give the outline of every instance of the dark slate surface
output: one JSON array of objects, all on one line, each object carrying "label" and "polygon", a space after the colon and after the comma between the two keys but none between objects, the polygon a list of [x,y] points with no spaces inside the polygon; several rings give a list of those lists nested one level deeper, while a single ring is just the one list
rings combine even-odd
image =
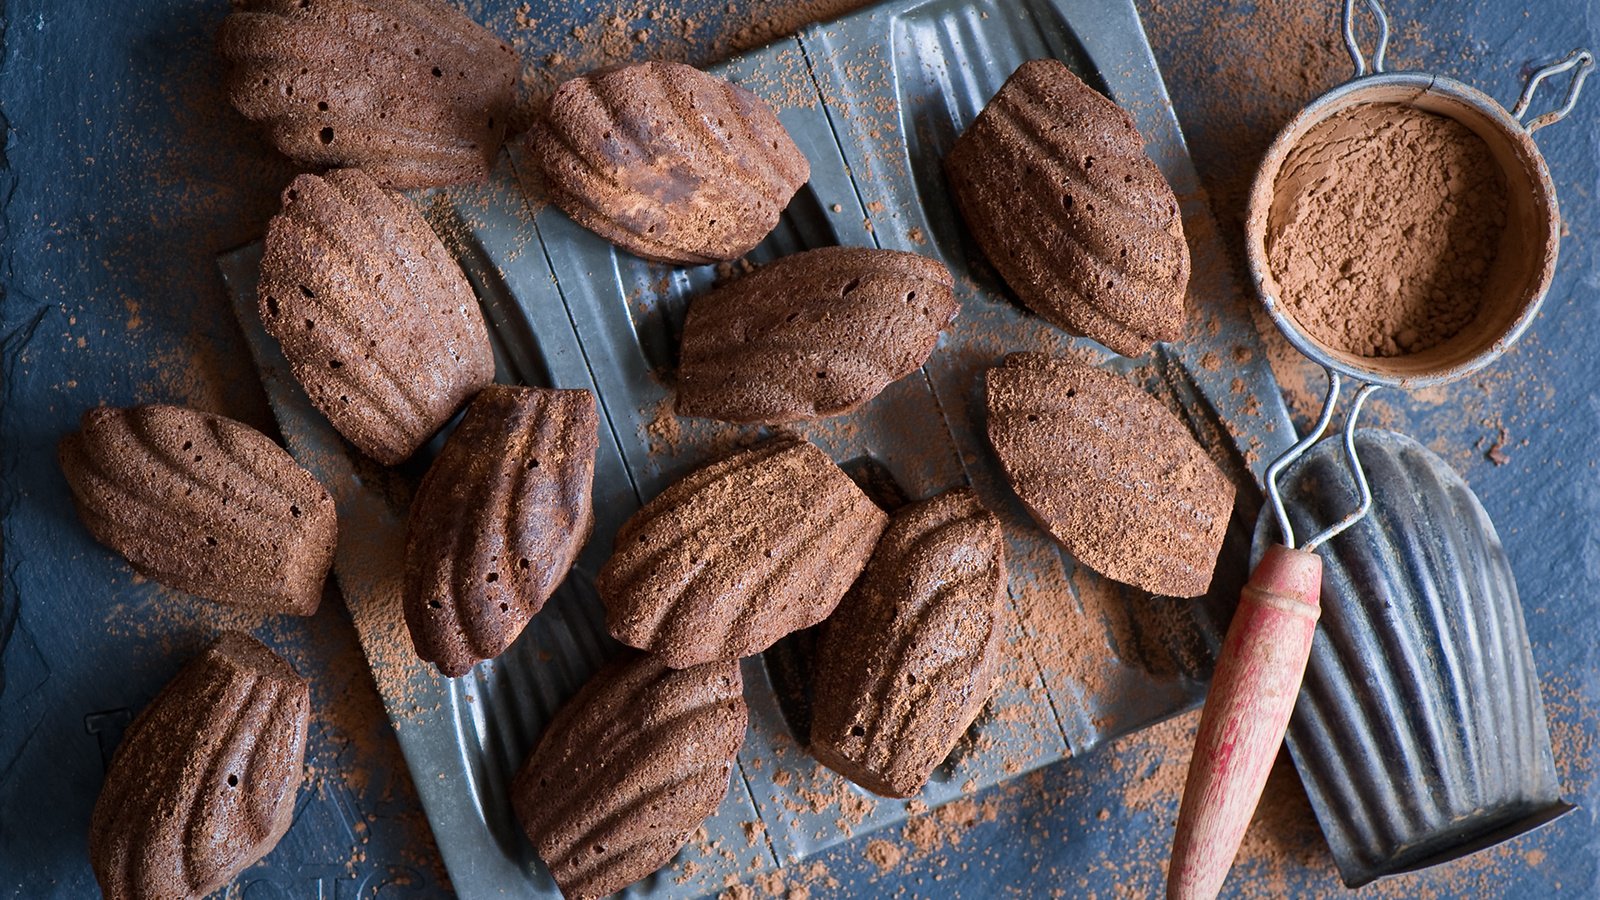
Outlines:
[{"label": "dark slate surface", "polygon": [[[0,896],[92,897],[84,834],[105,759],[126,721],[221,623],[251,628],[314,679],[313,776],[288,837],[243,879],[245,897],[446,896],[426,826],[336,597],[312,620],[262,622],[232,616],[137,579],[77,525],[52,450],[83,410],[99,402],[180,401],[226,412],[267,429],[272,425],[213,267],[216,253],[257,237],[290,170],[225,109],[209,44],[227,4],[155,0],[97,3],[6,2],[0,109],[5,114],[3,308],[0,312],[0,507],[4,530],[0,607]],[[1421,878],[1364,889],[1372,896],[1595,896],[1600,893],[1600,794],[1595,781],[1599,645],[1592,623],[1600,584],[1600,377],[1596,193],[1600,193],[1600,96],[1588,96],[1569,121],[1540,133],[1569,229],[1552,295],[1526,340],[1484,377],[1414,397],[1378,396],[1372,422],[1412,433],[1463,472],[1498,525],[1519,579],[1568,797],[1585,807],[1542,832]],[[874,864],[858,841],[781,880],[814,896],[1144,896],[1158,889],[1184,754],[1149,734],[994,792],[873,849]],[[1327,4],[1141,0],[1140,6],[1201,171],[1211,184],[1224,232],[1236,225],[1241,177],[1284,116],[1347,72]],[[1428,68],[1472,83],[1510,104],[1532,64],[1600,41],[1600,6],[1585,0],[1484,0],[1447,4],[1393,2],[1395,68]],[[483,0],[472,10],[536,61],[584,42],[570,31],[587,13],[621,13],[640,28],[676,35],[662,45],[700,57],[729,43],[716,22],[725,2],[694,0],[656,21],[640,2],[594,0],[519,26],[517,0]],[[1289,804],[1229,885],[1241,897],[1341,892],[1324,849],[1307,837],[1303,810]],[[1321,388],[1302,368],[1288,367],[1291,402]]]}]

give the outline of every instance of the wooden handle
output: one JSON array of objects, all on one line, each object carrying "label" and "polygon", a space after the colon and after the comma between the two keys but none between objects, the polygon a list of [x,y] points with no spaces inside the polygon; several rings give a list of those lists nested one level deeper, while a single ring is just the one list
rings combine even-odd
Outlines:
[{"label": "wooden handle", "polygon": [[1245,587],[1222,648],[1202,715],[1178,819],[1166,890],[1172,900],[1210,900],[1217,896],[1233,862],[1283,739],[1305,670],[1320,611],[1321,558],[1315,554],[1275,545],[1267,551]]}]

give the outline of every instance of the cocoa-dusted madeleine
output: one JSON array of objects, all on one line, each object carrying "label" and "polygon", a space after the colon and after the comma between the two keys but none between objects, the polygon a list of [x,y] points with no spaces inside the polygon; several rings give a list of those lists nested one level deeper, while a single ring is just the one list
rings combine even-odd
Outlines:
[{"label": "cocoa-dusted madeleine", "polygon": [[1112,373],[1082,363],[1021,352],[987,373],[988,435],[1010,483],[1037,521],[1081,563],[1109,578],[1157,594],[1191,598],[1207,591],[1233,506],[1235,487],[1196,441],[1182,421],[1155,398]]},{"label": "cocoa-dusted madeleine", "polygon": [[748,722],[739,663],[730,660],[674,670],[652,656],[628,650],[600,670],[557,714],[512,783],[512,806],[527,836],[568,900],[586,900],[611,894],[665,866],[724,798]]},{"label": "cocoa-dusted madeleine", "polygon": [[958,488],[895,512],[860,580],[827,621],[815,658],[810,751],[818,761],[868,790],[891,798],[916,795],[968,728],[991,695],[998,670],[1006,580],[1003,539],[998,519],[981,505],[971,488]]},{"label": "cocoa-dusted madeleine", "polygon": [[552,96],[542,121],[527,134],[531,149],[539,161],[549,199],[581,225],[637,256],[670,263],[703,264],[734,259],[748,252],[770,232],[795,192],[810,178],[809,164],[767,103],[744,88],[680,63],[654,61],[604,68],[563,83]]},{"label": "cocoa-dusted madeleine", "polygon": [[96,539],[124,556],[138,573],[161,583],[212,600],[262,612],[310,615],[317,610],[336,544],[337,522],[334,502],[327,490],[276,443],[243,423],[205,412],[165,404],[125,408],[98,407],[84,412],[79,430],[59,443],[58,459],[82,521]]},{"label": "cocoa-dusted madeleine", "polygon": [[260,123],[277,149],[301,165],[314,168],[360,167],[386,186],[401,189],[485,180],[501,147],[514,103],[520,63],[513,49],[443,0],[242,0],[224,21],[217,44],[228,65],[227,90],[233,106],[248,119]]},{"label": "cocoa-dusted madeleine", "polygon": [[564,579],[593,526],[592,492],[598,425],[594,396],[588,391],[490,385],[472,403],[423,480],[411,506],[407,532],[404,599],[405,618],[418,654],[451,677],[466,673],[476,662],[496,657],[510,645]]},{"label": "cocoa-dusted madeleine", "polygon": [[280,344],[293,373],[317,408],[362,452],[389,466],[403,461],[440,429],[465,402],[494,379],[494,362],[486,328],[474,294],[453,258],[410,201],[387,191],[361,170],[341,169],[324,176],[300,175],[283,194],[283,210],[270,221],[264,248],[258,297],[264,327]]},{"label": "cocoa-dusted madeleine", "polygon": [[987,258],[1025,305],[1054,325],[1090,337],[1125,357],[1144,354],[1153,342],[1182,338],[1190,264],[1178,204],[1162,173],[1144,151],[1143,140],[1129,115],[1055,60],[1033,60],[1021,65],[953,146],[946,160],[946,170],[962,217]]},{"label": "cocoa-dusted madeleine", "polygon": [[860,406],[895,381],[919,368],[932,352],[942,331],[958,311],[950,272],[936,260],[905,252],[848,247],[827,247],[786,256],[692,301],[685,323],[678,377],[678,413],[741,423],[777,423],[836,415]]},{"label": "cocoa-dusted madeleine", "polygon": [[823,452],[807,441],[784,435],[692,472],[672,485],[628,520],[616,536],[615,549],[596,581],[611,634],[625,644],[655,653],[669,666],[680,668],[759,653],[785,635],[826,619],[860,573],[888,518]]},{"label": "cocoa-dusted madeleine", "polygon": [[246,634],[228,631],[182,669],[129,725],[112,759],[93,812],[89,838],[90,863],[106,900],[180,900],[203,897],[229,883],[245,868],[269,853],[290,826],[303,771],[310,707],[308,684],[281,658]]}]

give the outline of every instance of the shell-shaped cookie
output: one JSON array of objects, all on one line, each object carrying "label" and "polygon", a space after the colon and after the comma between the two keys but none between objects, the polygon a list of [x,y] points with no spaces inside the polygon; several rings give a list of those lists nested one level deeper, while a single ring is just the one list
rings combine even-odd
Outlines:
[{"label": "shell-shaped cookie", "polygon": [[502,144],[515,99],[519,62],[513,49],[442,0],[245,0],[226,18],[219,35],[219,50],[229,65],[227,88],[231,102],[246,118],[261,124],[277,149],[301,165],[316,168],[359,167],[393,188],[429,187],[485,179]]},{"label": "shell-shaped cookie", "polygon": [[674,671],[652,656],[630,650],[601,669],[558,713],[512,783],[512,803],[522,827],[568,900],[603,897],[621,889],[664,866],[723,800],[748,723],[738,662],[728,660]]},{"label": "shell-shaped cookie", "polygon": [[592,491],[598,435],[595,399],[589,391],[491,385],[476,397],[423,480],[411,507],[407,536],[404,600],[406,621],[419,656],[450,676],[465,674],[476,662],[496,657],[510,645],[564,579],[593,526]]},{"label": "shell-shaped cookie", "polygon": [[206,896],[231,881],[240,871],[270,852],[291,824],[296,793],[301,785],[310,707],[308,686],[285,661],[248,635],[230,631],[216,640],[197,658],[186,665],[130,724],[113,758],[93,812],[89,838],[90,863],[106,900],[181,900]]},{"label": "shell-shaped cookie", "polygon": [[265,329],[278,340],[294,374],[312,401],[342,434],[367,455],[389,466],[403,461],[440,429],[466,401],[494,379],[494,362],[485,324],[470,285],[446,248],[410,202],[385,190],[361,170],[343,169],[322,176],[300,175],[285,192],[283,210],[270,221],[261,268],[260,309]]},{"label": "shell-shaped cookie", "polygon": [[894,797],[914,796],[956,744],[991,695],[998,669],[1006,579],[1003,539],[998,519],[982,506],[970,488],[959,488],[895,512],[862,577],[828,621],[816,654],[810,750],[820,762],[874,793]]},{"label": "shell-shaped cookie", "polygon": [[923,364],[957,310],[952,278],[942,263],[915,254],[862,248],[827,247],[787,256],[694,300],[684,324],[677,403],[679,413],[741,423],[777,423],[836,415],[854,409]]},{"label": "shell-shaped cookie", "polygon": [[123,555],[137,572],[160,583],[216,601],[268,613],[313,614],[318,607],[336,543],[337,522],[334,500],[323,486],[272,440],[242,423],[212,414],[176,406],[153,405],[128,408],[98,407],[83,414],[80,431],[65,438],[58,447],[58,461],[72,491],[79,516],[95,539]]},{"label": "shell-shaped cookie", "polygon": [[1120,355],[1138,356],[1154,342],[1182,338],[1190,264],[1177,199],[1160,171],[1144,151],[1143,140],[1129,115],[1054,59],[1024,62],[955,143],[945,164],[956,201],[968,228],[992,265],[1027,306],[1057,327],[1095,339]]},{"label": "shell-shaped cookie", "polygon": [[1014,354],[987,374],[988,434],[1010,484],[1038,522],[1080,562],[1104,576],[1156,594],[1184,597],[1200,596],[1208,589],[1233,505],[1234,486],[1176,416],[1158,400],[1114,374],[1081,363],[1034,354]]},{"label": "shell-shaped cookie", "polygon": [[767,103],[744,88],[683,64],[655,61],[601,69],[561,84],[551,99],[542,122],[529,133],[551,200],[580,224],[622,248],[643,258],[679,264],[702,264],[734,259],[749,251],[772,230],[794,193],[810,178],[809,164]]},{"label": "shell-shaped cookie", "polygon": [[888,518],[818,447],[797,438],[781,436],[695,471],[672,485],[628,520],[616,537],[615,550],[596,579],[611,634],[625,644],[658,654],[667,665],[679,668],[758,653],[789,633],[826,619],[861,572]]}]

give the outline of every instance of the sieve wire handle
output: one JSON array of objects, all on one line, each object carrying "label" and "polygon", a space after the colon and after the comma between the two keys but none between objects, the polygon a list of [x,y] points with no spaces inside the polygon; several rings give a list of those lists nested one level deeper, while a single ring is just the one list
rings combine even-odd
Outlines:
[{"label": "sieve wire handle", "polygon": [[[1355,0],[1345,0],[1343,16],[1343,35],[1346,46],[1351,56],[1355,70],[1354,77],[1361,77],[1369,73],[1369,64],[1361,48],[1356,32],[1356,17]],[[1370,67],[1371,74],[1382,74],[1385,69],[1385,57],[1390,34],[1388,19],[1378,0],[1366,0],[1366,5],[1372,13],[1377,25],[1378,35]]]},{"label": "sieve wire handle", "polygon": [[1563,119],[1573,108],[1580,94],[1584,81],[1595,66],[1595,56],[1588,50],[1580,48],[1573,50],[1564,60],[1540,68],[1531,76],[1511,113],[1513,118],[1520,121],[1527,112],[1537,88],[1546,78],[1577,68],[1570,83],[1562,107],[1537,117],[1524,126],[1529,134]]},{"label": "sieve wire handle", "polygon": [[[1284,545],[1292,549],[1296,548],[1295,537],[1278,481],[1283,473],[1317,443],[1326,431],[1338,404],[1342,385],[1341,375],[1332,368],[1324,367],[1329,379],[1327,392],[1321,412],[1313,428],[1270,465],[1267,472],[1267,492],[1280,528],[1280,535]],[[1352,403],[1342,430],[1342,441],[1347,464],[1357,488],[1360,501],[1356,509],[1314,536],[1298,549],[1311,552],[1366,517],[1372,506],[1372,494],[1355,446],[1355,434],[1360,414],[1367,398],[1380,386],[1363,382]]]}]

